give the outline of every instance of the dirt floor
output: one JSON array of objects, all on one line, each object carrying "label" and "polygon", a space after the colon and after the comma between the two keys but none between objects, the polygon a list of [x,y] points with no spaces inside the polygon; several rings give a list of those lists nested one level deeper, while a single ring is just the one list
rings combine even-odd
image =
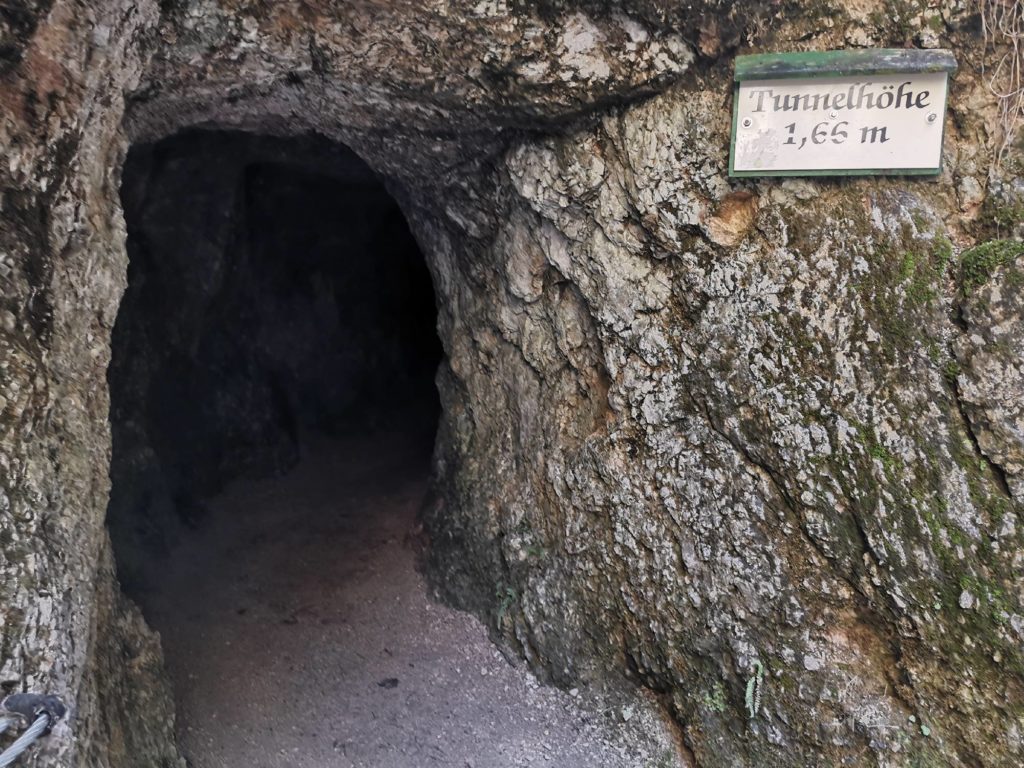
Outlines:
[{"label": "dirt floor", "polygon": [[389,768],[519,768],[527,765],[566,768],[650,768],[675,765],[670,737],[650,703],[586,691],[566,692],[540,685],[523,667],[512,667],[498,651],[477,619],[431,600],[408,540],[426,487],[428,461],[423,450],[397,435],[344,443],[316,442],[296,469],[284,477],[236,484],[211,503],[212,514],[161,563],[159,585],[145,600],[148,617],[160,632],[176,689],[181,749],[194,768],[356,767]]}]

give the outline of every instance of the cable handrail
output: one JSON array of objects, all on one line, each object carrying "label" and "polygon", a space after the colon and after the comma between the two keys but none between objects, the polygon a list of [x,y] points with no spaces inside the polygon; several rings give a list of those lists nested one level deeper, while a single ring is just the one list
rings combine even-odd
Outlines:
[{"label": "cable handrail", "polygon": [[52,728],[66,713],[65,705],[56,696],[28,693],[21,693],[8,695],[0,704],[0,735],[12,726],[27,722],[31,723],[25,731],[9,746],[0,755],[0,768],[5,768],[10,765],[36,742],[40,738],[48,734]]}]

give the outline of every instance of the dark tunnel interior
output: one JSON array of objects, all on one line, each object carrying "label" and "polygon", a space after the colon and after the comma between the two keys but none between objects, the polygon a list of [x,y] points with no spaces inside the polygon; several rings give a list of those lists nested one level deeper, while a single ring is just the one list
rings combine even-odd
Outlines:
[{"label": "dark tunnel interior", "polygon": [[349,149],[315,136],[284,139],[233,132],[193,131],[130,150],[121,183],[129,258],[128,284],[116,321],[109,378],[113,445],[108,523],[122,587],[145,608],[154,563],[172,552],[182,532],[203,526],[209,515],[207,500],[235,479],[279,475],[295,465],[311,437],[350,438],[398,429],[418,443],[424,467],[428,463],[439,407],[433,376],[441,356],[431,277],[398,205],[368,167]]}]

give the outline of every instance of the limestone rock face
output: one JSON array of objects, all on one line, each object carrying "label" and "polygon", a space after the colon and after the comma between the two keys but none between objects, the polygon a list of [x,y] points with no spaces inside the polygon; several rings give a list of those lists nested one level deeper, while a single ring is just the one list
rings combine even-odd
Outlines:
[{"label": "limestone rock face", "polygon": [[0,685],[5,690],[45,691],[63,697],[71,712],[44,742],[35,765],[180,765],[173,743],[173,719],[167,685],[163,682],[158,641],[118,594],[103,523],[108,489],[109,437],[106,379],[110,334],[125,279],[124,229],[117,198],[120,170],[126,145],[121,129],[124,93],[135,87],[147,57],[142,42],[159,17],[156,2],[13,2],[0,10],[0,148],[0,491]]},{"label": "limestone rock face", "polygon": [[[38,764],[176,765],[167,697],[158,679],[157,645],[115,590],[103,524],[109,455],[105,370],[126,261],[117,186],[126,146],[190,127],[237,128],[280,136],[314,131],[351,147],[390,183],[429,259],[446,357],[438,376],[444,411],[437,441],[436,474],[441,501],[427,514],[431,576],[447,598],[486,617],[498,639],[558,683],[625,676],[659,696],[679,731],[684,765],[1016,765],[1024,755],[1021,359],[1024,338],[1019,257],[965,292],[959,252],[989,237],[985,190],[1004,172],[992,166],[996,104],[977,70],[985,51],[971,5],[951,1],[921,12],[897,3],[722,3],[474,2],[255,3],[214,0],[139,4],[94,0],[87,7],[56,0],[24,5],[18,24],[2,18],[0,230],[0,604],[3,608],[0,686],[57,692],[75,704],[75,716],[52,735]],[[938,44],[955,49],[963,67],[952,83],[944,171],[937,179],[728,180],[731,56],[746,51]]]},{"label": "limestone rock face", "polygon": [[1017,256],[1014,261],[996,266],[992,275],[986,275],[986,283],[971,291],[963,308],[965,332],[958,340],[957,355],[964,368],[958,380],[963,401],[980,449],[1005,475],[1008,488],[1017,502],[1024,501],[1024,399],[1020,396],[1024,385],[1024,267],[1024,258]]},{"label": "limestone rock face", "polygon": [[[478,350],[454,347],[451,368],[465,390],[482,392],[482,374],[511,384],[473,404],[471,413],[515,413],[498,429],[468,419],[455,423],[450,464],[469,476],[501,477],[501,484],[454,484],[454,505],[435,517],[437,565],[460,595],[500,568],[520,599],[520,613],[503,629],[559,679],[598,673],[580,660],[616,659],[667,701],[700,765],[815,764],[841,764],[866,747],[896,765],[931,759],[997,764],[1021,749],[1015,720],[977,722],[948,712],[953,699],[996,712],[1021,695],[1019,675],[1020,505],[1000,483],[1004,453],[988,452],[944,371],[954,362],[951,341],[959,337],[948,288],[952,246],[944,234],[941,195],[876,182],[823,189],[799,182],[729,190],[721,155],[705,161],[694,148],[725,143],[727,126],[710,120],[699,97],[674,92],[575,136],[518,147],[507,155],[505,170],[518,195],[501,218],[534,234],[497,239],[507,270],[497,329],[474,333],[490,357],[487,369],[474,362]],[[970,371],[982,392],[998,387],[999,400],[985,401],[986,417],[1008,432],[1015,425],[995,408],[1019,408],[1019,382],[1004,389],[980,361]],[[547,286],[537,297],[521,297],[516,240],[539,243]],[[999,329],[1019,345],[1019,310],[1008,301]],[[766,670],[755,717],[747,717],[746,685]],[[502,552],[485,571],[448,568],[445,562],[478,565],[494,548]],[[499,445],[512,445],[479,470],[480,444]],[[446,547],[476,549],[472,558],[444,558]],[[488,527],[475,512],[490,501],[496,505]],[[591,345],[573,344],[573,328],[586,328]],[[559,184],[586,191],[575,200],[560,193]],[[1011,372],[1017,361],[1011,348],[1000,353]],[[540,446],[525,463],[519,445]],[[679,125],[695,126],[694,134],[679,136]]]}]

